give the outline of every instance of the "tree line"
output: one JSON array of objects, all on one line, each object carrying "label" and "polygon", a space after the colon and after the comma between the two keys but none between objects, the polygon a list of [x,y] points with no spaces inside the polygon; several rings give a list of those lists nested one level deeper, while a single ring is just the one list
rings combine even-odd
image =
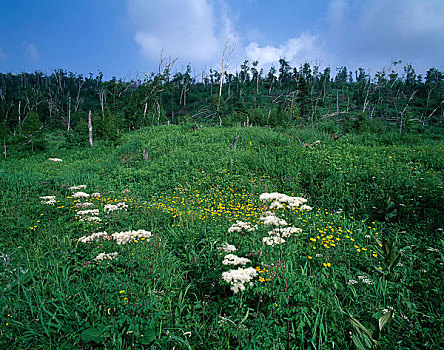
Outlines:
[{"label": "tree line", "polygon": [[83,143],[88,137],[88,114],[91,110],[94,137],[116,141],[122,133],[151,125],[192,123],[197,129],[203,125],[262,125],[275,127],[302,126],[314,127],[320,123],[330,122],[357,129],[362,128],[371,121],[393,122],[401,133],[414,128],[421,132],[429,125],[442,125],[444,118],[444,74],[435,68],[430,68],[424,76],[416,73],[412,65],[401,66],[401,61],[392,62],[391,66],[372,75],[362,68],[352,71],[343,66],[332,72],[330,67],[323,68],[305,63],[298,67],[293,67],[284,59],[280,59],[278,67],[271,67],[268,73],[259,68],[259,62],[245,60],[237,72],[228,72],[223,60],[220,71],[211,69],[196,76],[189,64],[184,71],[173,71],[174,62],[161,61],[157,72],[139,76],[135,79],[128,80],[115,78],[104,80],[102,73],[86,76],[59,69],[47,74],[40,72],[14,74],[0,72],[0,136],[6,152],[7,145],[14,144],[26,149],[43,148],[45,131],[63,131],[72,142]]}]

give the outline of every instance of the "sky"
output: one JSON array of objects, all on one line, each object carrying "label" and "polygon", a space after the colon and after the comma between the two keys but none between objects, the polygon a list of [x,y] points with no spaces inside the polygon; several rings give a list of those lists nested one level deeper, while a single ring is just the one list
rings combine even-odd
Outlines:
[{"label": "sky", "polygon": [[208,0],[78,0],[72,1],[50,0],[0,0],[0,73],[14,73],[40,71],[48,73],[57,68],[85,75],[102,72],[107,79],[116,76],[123,79],[134,79],[146,73],[158,71],[160,62],[173,62],[172,71],[184,71],[190,63],[196,78],[211,68],[220,70],[224,46],[228,45],[225,60],[230,71],[238,70],[244,60],[257,61],[266,74],[272,65],[278,67],[280,58],[287,60],[293,68],[306,62],[323,68],[330,67],[334,76],[338,67],[345,66],[352,70],[362,67],[371,74],[384,70],[391,70],[391,62],[402,60],[401,66],[412,64],[418,74],[423,74],[432,66],[444,72],[444,0]]}]

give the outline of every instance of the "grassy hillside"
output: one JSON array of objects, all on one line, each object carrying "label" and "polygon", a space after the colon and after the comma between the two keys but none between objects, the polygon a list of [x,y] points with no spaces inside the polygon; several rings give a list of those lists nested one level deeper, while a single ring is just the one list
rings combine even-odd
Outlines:
[{"label": "grassy hillside", "polygon": [[[5,348],[62,349],[94,348],[213,349],[231,348],[302,349],[350,348],[360,343],[364,349],[379,344],[385,349],[439,348],[442,337],[443,294],[440,285],[443,274],[444,140],[443,136],[382,133],[347,134],[335,141],[328,135],[311,129],[280,131],[267,128],[204,128],[200,130],[164,125],[125,135],[117,147],[98,142],[93,149],[67,147],[63,140],[53,138],[50,150],[30,156],[16,155],[0,162],[0,186],[2,219],[0,223],[0,318],[0,345]],[[261,194],[276,192],[308,200],[291,209],[287,198],[281,196],[284,206],[260,198]],[[235,256],[249,260],[243,265],[232,265],[243,260],[228,256],[228,246],[235,245]],[[244,281],[229,280],[235,269]],[[229,147],[235,136],[240,135],[236,150]],[[231,228],[239,220],[243,228]]]}]

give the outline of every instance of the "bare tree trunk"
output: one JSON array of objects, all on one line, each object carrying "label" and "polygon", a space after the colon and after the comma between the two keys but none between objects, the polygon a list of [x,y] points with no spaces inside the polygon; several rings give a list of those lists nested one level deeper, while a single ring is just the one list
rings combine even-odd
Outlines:
[{"label": "bare tree trunk", "polygon": [[71,127],[70,128],[71,114],[71,97],[69,97],[68,100],[68,116],[67,131],[70,131]]},{"label": "bare tree trunk", "polygon": [[[223,81],[226,69],[228,68],[229,61],[232,54],[235,48],[235,43],[230,43],[228,39],[225,43],[222,55],[221,64],[220,80],[219,89],[219,93],[217,107],[217,113],[219,117],[219,123],[221,127],[222,125],[222,118],[219,112],[220,112],[220,104],[222,92]],[[228,54],[227,52],[228,49]]]},{"label": "bare tree trunk", "polygon": [[21,100],[19,100],[18,105],[18,119],[20,125],[21,122]]},{"label": "bare tree trunk", "polygon": [[91,148],[93,147],[93,143],[92,128],[92,113],[90,109],[89,111],[88,118],[88,122],[89,138],[89,143]]},{"label": "bare tree trunk", "polygon": [[409,104],[413,98],[417,91],[416,89],[411,95],[407,103],[404,108],[400,114],[400,123],[399,134],[401,134],[403,129],[404,119],[403,121],[403,116],[409,105]]},{"label": "bare tree trunk", "polygon": [[338,90],[337,88],[336,101],[336,118],[338,121],[339,117],[339,109],[338,94]]}]

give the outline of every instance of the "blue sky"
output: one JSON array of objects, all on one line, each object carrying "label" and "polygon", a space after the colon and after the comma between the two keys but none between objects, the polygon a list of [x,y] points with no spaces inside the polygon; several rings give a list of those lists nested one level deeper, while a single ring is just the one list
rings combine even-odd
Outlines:
[{"label": "blue sky", "polygon": [[322,69],[329,66],[334,74],[337,67],[345,65],[351,69],[362,67],[373,74],[380,69],[390,69],[391,60],[402,60],[404,64],[411,63],[418,73],[423,73],[432,66],[444,71],[444,0],[190,0],[77,0],[73,1],[49,0],[0,0],[0,72],[44,71],[48,73],[59,68],[82,74],[104,72],[106,78],[116,75],[122,78],[134,78],[139,74],[158,70],[160,56],[166,59],[176,59],[173,70],[183,70],[187,63],[191,63],[197,76],[204,69],[219,68],[222,51],[227,40],[236,46],[230,58],[230,70],[236,70],[244,59],[253,60],[257,59],[266,72],[273,65],[277,66],[279,58],[285,58],[293,67],[308,62],[319,65]]}]

